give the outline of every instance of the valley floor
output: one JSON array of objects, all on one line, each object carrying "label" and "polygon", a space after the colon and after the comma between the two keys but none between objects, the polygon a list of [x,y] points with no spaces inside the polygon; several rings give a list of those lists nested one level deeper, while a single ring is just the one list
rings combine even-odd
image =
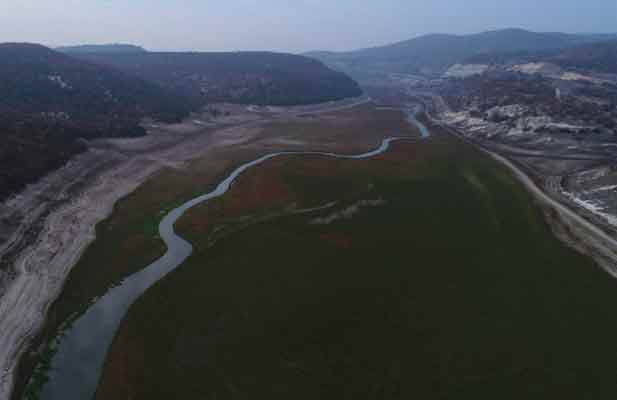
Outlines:
[{"label": "valley floor", "polygon": [[[92,143],[90,151],[75,158],[62,169],[51,174],[0,206],[0,222],[4,236],[0,250],[2,265],[0,272],[0,355],[0,399],[8,399],[14,382],[19,357],[35,336],[40,335],[22,361],[23,369],[31,370],[33,362],[28,360],[39,358],[38,344],[52,326],[56,329],[71,314],[80,310],[84,303],[76,303],[69,314],[58,315],[50,306],[60,293],[69,272],[95,238],[95,225],[112,213],[115,204],[153,176],[163,171],[185,170],[195,158],[217,154],[209,162],[217,166],[207,172],[212,180],[237,160],[257,154],[277,145],[276,141],[285,137],[262,136],[262,125],[278,121],[290,121],[313,118],[327,111],[345,110],[368,102],[367,97],[320,105],[291,108],[251,108],[228,105],[221,105],[226,115],[214,121],[207,120],[207,115],[196,115],[182,124],[168,125],[147,123],[149,135],[143,138],[131,139],[103,140]],[[147,254],[157,254],[161,251],[155,240],[153,247],[148,247]],[[17,386],[22,388],[26,375],[20,374]],[[286,148],[299,148],[305,143],[286,144]],[[45,318],[49,320],[41,337],[40,332]],[[179,196],[165,187],[161,192]],[[97,291],[88,293],[88,301],[96,295]],[[321,145],[323,149],[331,148],[327,143]],[[152,245],[154,241],[146,241],[145,246]],[[360,140],[357,146],[367,145]],[[107,281],[104,288],[113,282]]]},{"label": "valley floor", "polygon": [[[534,200],[508,169],[437,126],[430,126],[433,136],[426,141],[397,142],[389,152],[369,160],[338,160],[315,156],[276,158],[244,173],[225,196],[190,210],[177,224],[177,231],[194,245],[194,253],[184,265],[146,292],[130,310],[112,346],[97,395],[99,399],[136,398],[410,398],[553,398],[610,398],[617,388],[613,378],[617,318],[605,306],[617,300],[616,282],[590,260],[557,239]],[[113,285],[147,265],[166,251],[156,229],[164,213],[210,188],[238,164],[280,149],[357,153],[372,149],[386,136],[420,137],[402,112],[364,105],[322,113],[316,109],[242,122],[241,126],[201,131],[189,140],[156,153],[157,172],[116,205],[111,216],[97,226],[96,238],[79,259],[49,312],[45,327],[22,360],[15,399],[20,396],[36,364],[40,365],[26,394],[35,399],[54,351],[48,346],[57,333]],[[164,128],[182,133],[186,126]]]},{"label": "valley floor", "polygon": [[177,230],[195,246],[195,252],[185,264],[150,290],[132,307],[112,347],[97,399],[217,398],[523,398],[611,398],[617,388],[614,381],[616,318],[606,306],[617,300],[616,282],[595,264],[556,239],[532,197],[507,168],[435,127],[436,136],[427,141],[395,144],[393,150],[374,159],[353,161],[311,157],[274,159],[244,174],[226,196],[193,209],[178,222]]}]

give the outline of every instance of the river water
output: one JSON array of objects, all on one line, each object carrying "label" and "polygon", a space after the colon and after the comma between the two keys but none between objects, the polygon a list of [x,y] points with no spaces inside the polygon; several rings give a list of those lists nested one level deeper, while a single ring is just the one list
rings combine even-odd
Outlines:
[{"label": "river water", "polygon": [[[48,379],[42,386],[38,398],[44,400],[86,400],[94,397],[108,350],[119,327],[130,306],[150,287],[184,262],[192,253],[192,245],[174,232],[174,223],[190,208],[225,194],[236,179],[245,171],[272,158],[288,155],[314,155],[346,159],[364,159],[373,157],[388,150],[392,142],[409,138],[403,137],[388,137],[377,148],[366,153],[355,155],[347,155],[324,152],[302,152],[286,151],[271,153],[239,166],[210,192],[195,198],[178,207],[165,216],[159,226],[159,233],[167,247],[167,253],[144,269],[128,277],[100,298],[64,332],[56,340],[55,347],[57,351],[52,358],[50,368],[47,372]],[[415,118],[418,110],[408,112],[408,120],[419,129],[423,138],[429,137],[429,130]]]}]

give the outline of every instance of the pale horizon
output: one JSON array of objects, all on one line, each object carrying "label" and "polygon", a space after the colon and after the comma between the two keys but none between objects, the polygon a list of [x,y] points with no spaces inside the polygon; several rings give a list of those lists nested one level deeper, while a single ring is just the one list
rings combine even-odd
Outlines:
[{"label": "pale horizon", "polygon": [[518,28],[540,32],[591,33],[614,33],[617,20],[617,3],[613,0],[589,0],[582,7],[579,0],[548,0],[539,4],[536,0],[504,1],[497,4],[489,0],[451,1],[439,0],[429,4],[414,0],[385,0],[379,3],[342,0],[332,5],[313,0],[291,2],[280,0],[231,0],[223,4],[205,1],[183,0],[172,3],[159,0],[136,0],[130,3],[118,0],[59,1],[43,0],[4,0],[0,6],[0,42],[23,42],[38,43],[51,47],[87,44],[129,43],[154,51],[221,51],[262,50],[298,53],[315,50],[345,51],[393,43],[432,33],[469,34],[506,28]]}]

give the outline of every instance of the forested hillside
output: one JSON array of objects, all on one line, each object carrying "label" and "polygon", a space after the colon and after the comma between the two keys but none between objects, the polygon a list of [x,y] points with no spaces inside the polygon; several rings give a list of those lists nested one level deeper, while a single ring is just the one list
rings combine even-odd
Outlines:
[{"label": "forested hillside", "polygon": [[149,53],[139,47],[122,45],[63,47],[64,53],[33,44],[6,43],[0,45],[0,137],[3,144],[0,150],[0,199],[65,163],[73,155],[86,148],[83,140],[104,137],[133,136],[146,134],[138,123],[146,116],[165,121],[175,121],[187,116],[189,112],[210,102],[224,101],[266,105],[285,105],[315,103],[359,95],[361,91],[356,83],[344,74],[330,70],[318,61],[294,55],[267,53]]},{"label": "forested hillside", "polygon": [[191,106],[184,99],[156,85],[109,68],[77,60],[39,45],[25,44],[0,44],[0,138],[0,198],[14,192],[51,170],[60,166],[76,153],[86,148],[80,138],[89,139],[104,137],[144,135],[144,130],[138,124],[145,115],[168,121],[178,120],[188,114]]},{"label": "forested hillside", "polygon": [[331,70],[319,61],[305,57],[288,54],[260,52],[216,53],[120,53],[90,52],[74,54],[78,57],[89,62],[111,66],[120,70],[190,97],[194,104],[204,104],[210,102],[229,102],[266,105],[288,105],[307,104],[341,99],[360,95],[361,91],[357,84],[345,74]]},{"label": "forested hillside", "polygon": [[617,73],[617,40],[608,41],[577,46],[565,50],[551,61],[565,68],[573,68],[613,74]]}]

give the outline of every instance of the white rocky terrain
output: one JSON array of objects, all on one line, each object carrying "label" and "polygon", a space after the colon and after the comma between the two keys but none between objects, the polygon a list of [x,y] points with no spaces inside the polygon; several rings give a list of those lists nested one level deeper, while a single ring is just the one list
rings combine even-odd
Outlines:
[{"label": "white rocky terrain", "polygon": [[448,69],[443,76],[451,78],[465,78],[470,76],[483,74],[485,72],[489,69],[489,65],[483,64],[455,64]]}]

